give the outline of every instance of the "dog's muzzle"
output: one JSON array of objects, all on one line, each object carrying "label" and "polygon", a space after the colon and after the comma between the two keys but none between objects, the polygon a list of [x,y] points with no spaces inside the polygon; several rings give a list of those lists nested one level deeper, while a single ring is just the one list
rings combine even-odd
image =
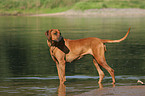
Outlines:
[{"label": "dog's muzzle", "polygon": [[53,40],[56,42],[60,42],[63,38],[61,35],[58,39],[59,40]]}]

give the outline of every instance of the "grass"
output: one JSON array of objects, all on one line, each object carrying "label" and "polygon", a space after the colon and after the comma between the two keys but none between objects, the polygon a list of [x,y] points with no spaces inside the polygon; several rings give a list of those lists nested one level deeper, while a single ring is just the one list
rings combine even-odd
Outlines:
[{"label": "grass", "polygon": [[[69,9],[71,5],[72,6],[75,3],[77,2],[74,2],[75,0],[0,0],[0,13],[3,14],[33,14],[48,13],[52,13],[65,11]],[[79,0],[76,0],[77,1]]]},{"label": "grass", "polygon": [[98,0],[100,1],[94,0],[95,1],[91,0],[90,1],[84,2],[79,2],[75,4],[73,8],[79,10],[96,9],[95,8],[99,9],[104,8],[140,8],[145,9],[145,1],[141,0],[143,1],[139,0]]},{"label": "grass", "polygon": [[34,14],[49,13],[53,13],[65,11],[70,9],[79,10],[95,9],[108,8],[140,8],[145,9],[145,1],[143,0],[0,0],[0,14]]}]

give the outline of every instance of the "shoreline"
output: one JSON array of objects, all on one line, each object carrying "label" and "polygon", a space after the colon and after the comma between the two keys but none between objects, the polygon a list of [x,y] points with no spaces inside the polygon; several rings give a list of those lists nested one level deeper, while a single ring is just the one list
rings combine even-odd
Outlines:
[{"label": "shoreline", "polygon": [[136,86],[117,86],[112,88],[108,87],[107,87],[100,89],[96,89],[89,91],[91,92],[87,92],[77,95],[74,96],[78,96],[107,96],[105,95],[109,96],[107,95],[112,96],[145,96],[145,86],[143,85],[138,85]]},{"label": "shoreline", "polygon": [[89,9],[84,11],[76,10],[70,10],[63,12],[55,13],[47,14],[43,14],[29,15],[26,16],[49,16],[51,17],[54,16],[59,16],[72,17],[76,16],[85,17],[90,17],[88,16],[95,17],[119,17],[117,16],[122,17],[141,17],[145,16],[145,9],[133,8],[122,9],[112,8],[105,8],[103,9]]},{"label": "shoreline", "polygon": [[59,16],[70,17],[78,17],[76,16],[81,17],[119,17],[117,16],[122,17],[141,17],[145,16],[145,9],[135,8],[123,8],[125,9],[121,8],[122,9],[114,8],[104,8],[102,9],[90,9],[82,11],[80,10],[70,10],[63,12],[54,13],[38,14],[21,14],[17,13],[13,14],[0,14],[0,16],[32,16],[36,17],[34,16],[43,17],[45,16],[50,17],[55,17]]}]

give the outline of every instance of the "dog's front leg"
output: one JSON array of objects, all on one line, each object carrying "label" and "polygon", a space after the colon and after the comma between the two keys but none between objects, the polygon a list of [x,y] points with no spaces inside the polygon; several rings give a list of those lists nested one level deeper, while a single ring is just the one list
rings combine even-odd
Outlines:
[{"label": "dog's front leg", "polygon": [[62,84],[66,81],[65,74],[65,58],[64,60],[65,56],[65,53],[64,53],[60,50],[56,48],[57,49],[53,50],[53,54],[51,51],[52,59],[55,61],[57,69],[60,82],[60,84]]},{"label": "dog's front leg", "polygon": [[65,61],[64,60],[58,61],[52,56],[52,59],[55,61],[57,69],[60,82],[60,84],[64,84],[65,80],[66,82],[65,73]]},{"label": "dog's front leg", "polygon": [[51,55],[52,57],[52,58],[56,64],[57,69],[60,82],[60,84],[62,84],[66,81],[65,76],[65,62],[59,61],[57,61],[57,59],[55,57]]},{"label": "dog's front leg", "polygon": [[57,68],[60,81],[60,84],[64,84],[65,80],[66,82],[65,73],[65,61],[63,60],[58,62],[60,63],[58,65],[57,63]]}]

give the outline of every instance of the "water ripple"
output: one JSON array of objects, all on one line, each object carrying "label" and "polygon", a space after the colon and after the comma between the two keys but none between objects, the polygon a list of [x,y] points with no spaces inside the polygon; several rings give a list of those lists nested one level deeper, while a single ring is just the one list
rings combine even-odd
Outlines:
[{"label": "water ripple", "polygon": [[[39,80],[48,80],[59,79],[58,76],[50,76],[46,77],[14,77],[6,78],[10,80],[13,79],[27,79],[25,80],[29,79],[28,80],[34,79]],[[76,75],[72,76],[66,76],[66,79],[97,79],[100,77],[98,76],[91,76],[79,75]],[[116,79],[131,79],[136,80],[141,79],[145,79],[145,76],[138,76],[126,75],[123,75],[119,76],[115,76]],[[109,76],[105,76],[104,80],[105,79],[111,79],[111,77]]]}]

